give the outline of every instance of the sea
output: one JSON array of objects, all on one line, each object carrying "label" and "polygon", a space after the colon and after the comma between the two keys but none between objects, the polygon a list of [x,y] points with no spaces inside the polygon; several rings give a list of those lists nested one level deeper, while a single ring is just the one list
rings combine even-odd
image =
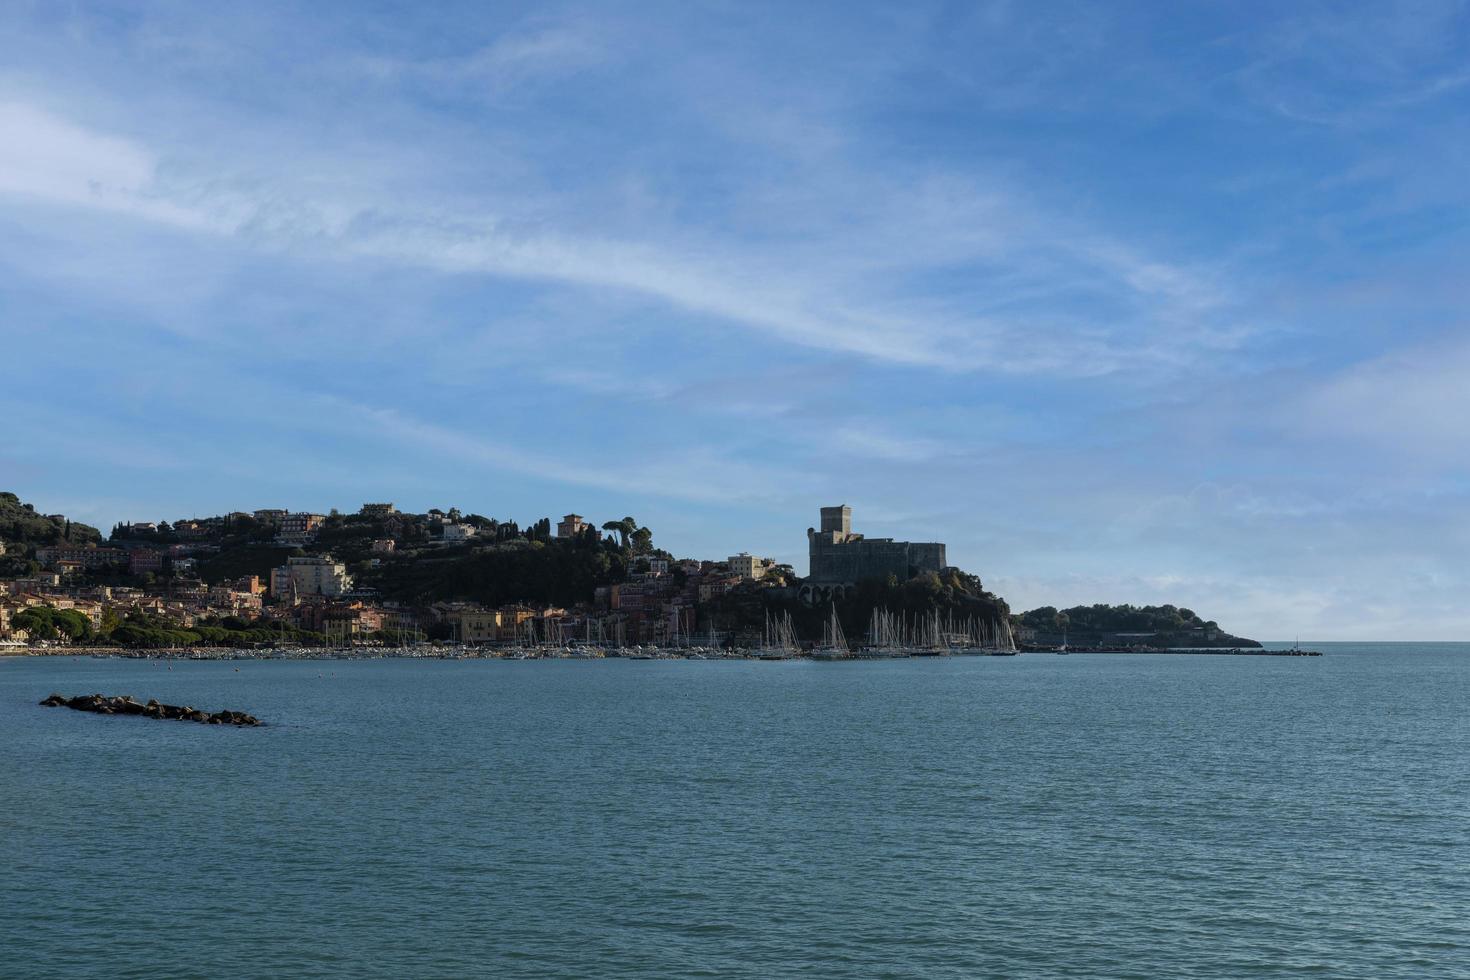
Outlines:
[{"label": "sea", "polygon": [[[1470,644],[1315,644],[1322,658],[1090,654],[856,662],[375,660],[198,662],[47,657],[0,660],[0,977],[1359,977],[1470,977]],[[251,730],[37,707],[50,692],[116,694],[254,713],[267,724]]]}]

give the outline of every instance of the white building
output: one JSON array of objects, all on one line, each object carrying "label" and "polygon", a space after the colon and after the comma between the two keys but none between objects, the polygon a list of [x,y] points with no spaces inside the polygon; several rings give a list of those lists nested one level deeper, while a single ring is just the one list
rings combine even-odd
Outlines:
[{"label": "white building", "polygon": [[271,592],[274,597],[280,598],[292,595],[315,595],[338,596],[349,590],[353,582],[347,573],[344,565],[330,558],[308,557],[290,557],[287,565],[271,570]]},{"label": "white building", "polygon": [[769,559],[755,557],[743,552],[738,555],[729,557],[727,563],[731,574],[738,576],[743,579],[760,579],[774,563]]},{"label": "white building", "polygon": [[476,534],[477,529],[474,525],[460,524],[444,524],[443,529],[443,541],[448,542],[460,542],[468,540]]}]

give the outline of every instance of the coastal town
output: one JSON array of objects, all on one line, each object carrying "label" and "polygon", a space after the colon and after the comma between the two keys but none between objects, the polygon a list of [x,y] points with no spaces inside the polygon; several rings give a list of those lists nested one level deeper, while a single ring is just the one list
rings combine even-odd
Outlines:
[{"label": "coastal town", "polygon": [[35,653],[95,652],[122,656],[420,656],[837,659],[1088,650],[1231,649],[1259,647],[1178,606],[1043,608],[1016,615],[974,576],[948,564],[945,544],[866,536],[853,530],[850,506],[822,507],[818,524],[806,530],[809,568],[802,577],[789,564],[743,551],[717,559],[680,558],[655,545],[653,532],[630,516],[598,522],[574,513],[522,525],[453,509],[408,513],[389,502],[365,502],[350,513],[265,508],[206,517],[120,522],[106,534],[0,492],[0,651]]},{"label": "coastal town", "polygon": [[[943,544],[911,544],[853,534],[849,507],[823,508],[821,529],[807,530],[814,571],[805,578],[770,558],[740,552],[715,560],[676,557],[654,546],[651,531],[630,517],[597,524],[576,513],[524,527],[450,509],[408,514],[389,502],[368,502],[349,514],[268,508],[201,518],[121,523],[106,536],[57,514],[43,514],[8,493],[0,501],[20,516],[0,521],[1,568],[11,574],[0,584],[0,645],[37,651],[108,647],[127,652],[285,650],[426,653],[445,649],[482,655],[739,655],[786,657],[835,646],[836,601],[854,596],[862,583],[878,579],[884,588],[952,594],[966,577],[945,565]],[[980,606],[963,618],[924,597],[925,615],[890,614],[871,636],[842,648],[971,648],[1014,649],[1004,603],[979,593]]]}]

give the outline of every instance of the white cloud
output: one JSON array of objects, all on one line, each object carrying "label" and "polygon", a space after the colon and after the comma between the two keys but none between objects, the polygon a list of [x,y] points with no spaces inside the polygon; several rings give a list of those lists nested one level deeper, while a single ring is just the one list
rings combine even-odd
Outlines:
[{"label": "white cloud", "polygon": [[490,97],[502,96],[522,86],[588,69],[609,60],[613,53],[586,18],[573,22],[530,26],[504,33],[467,54],[417,59],[366,57],[351,59],[346,63],[349,68],[381,79],[400,82],[405,80],[466,89]]},{"label": "white cloud", "polygon": [[[94,208],[179,229],[228,237],[272,251],[301,251],[324,257],[357,256],[450,273],[472,273],[627,292],[706,318],[703,328],[733,324],[796,345],[888,363],[945,371],[994,370],[1028,373],[1100,374],[1143,359],[1166,365],[1188,360],[1220,298],[1218,289],[1183,268],[1142,257],[1135,250],[1001,198],[1001,191],[964,181],[926,182],[916,189],[912,207],[895,208],[885,187],[864,185],[859,196],[879,203],[868,207],[853,199],[859,226],[845,227],[820,219],[798,242],[745,245],[676,226],[657,229],[658,246],[638,238],[574,228],[581,222],[516,221],[490,204],[469,217],[450,216],[434,206],[323,190],[260,162],[250,179],[174,162],[165,169],[159,155],[136,141],[95,132],[33,107],[10,104],[0,116],[0,133],[6,136],[0,192],[72,206]],[[975,279],[987,296],[1045,295],[1057,270],[1162,311],[1157,329],[1132,337],[1125,331],[1016,310],[977,313],[973,304],[938,306],[913,300],[903,285],[931,265],[975,264]],[[539,207],[551,216],[559,210],[554,198]]]},{"label": "white cloud", "polygon": [[437,458],[567,484],[633,494],[657,496],[699,502],[732,503],[766,500],[793,490],[801,481],[762,465],[742,461],[699,444],[674,452],[654,452],[643,446],[618,444],[609,447],[615,458],[603,463],[589,454],[541,450],[418,419],[396,409],[372,407],[325,397],[319,399],[320,409],[308,424],[312,428],[382,437],[408,450],[429,449]]},{"label": "white cloud", "polygon": [[931,460],[947,451],[945,445],[938,440],[891,431],[875,422],[862,427],[844,426],[824,435],[822,446],[849,456],[893,462],[919,462]]},{"label": "white cloud", "polygon": [[1378,448],[1459,466],[1470,462],[1465,449],[1470,443],[1470,343],[1454,342],[1394,352],[1356,366],[1305,394],[1286,423],[1304,434],[1365,440]]},{"label": "white cloud", "polygon": [[150,153],[134,142],[95,132],[25,104],[0,102],[0,193],[127,214],[143,219],[196,228],[204,225],[203,215],[154,196],[153,182],[157,161]]}]

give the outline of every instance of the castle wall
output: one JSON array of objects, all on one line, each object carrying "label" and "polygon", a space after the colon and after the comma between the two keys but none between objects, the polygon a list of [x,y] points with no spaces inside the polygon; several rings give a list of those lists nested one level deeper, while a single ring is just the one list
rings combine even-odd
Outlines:
[{"label": "castle wall", "polygon": [[854,583],[869,579],[885,579],[891,574],[903,582],[916,574],[941,571],[946,565],[945,545],[941,543],[914,543],[880,539],[856,539],[845,541],[834,541],[832,536],[813,533],[809,540],[810,579],[816,582],[829,583]]}]

